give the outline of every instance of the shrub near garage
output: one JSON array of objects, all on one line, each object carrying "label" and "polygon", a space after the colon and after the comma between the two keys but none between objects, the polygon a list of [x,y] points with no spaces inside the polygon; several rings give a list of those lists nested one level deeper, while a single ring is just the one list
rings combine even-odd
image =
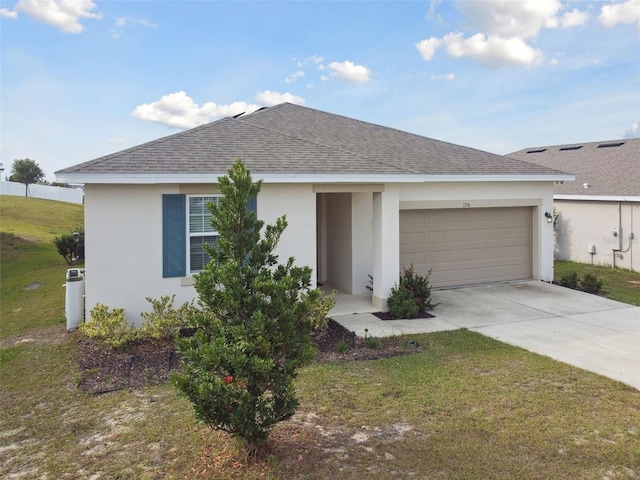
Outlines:
[{"label": "shrub near garage", "polygon": [[431,271],[426,275],[416,274],[412,264],[409,268],[403,268],[403,273],[400,277],[399,282],[391,291],[387,303],[391,314],[397,319],[409,319],[418,317],[419,313],[435,307],[431,300],[431,287],[429,283],[429,279]]}]

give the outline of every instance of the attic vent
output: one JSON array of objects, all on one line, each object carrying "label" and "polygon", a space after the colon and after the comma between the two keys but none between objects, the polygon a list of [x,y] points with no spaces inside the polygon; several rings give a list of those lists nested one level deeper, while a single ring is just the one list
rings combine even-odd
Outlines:
[{"label": "attic vent", "polygon": [[583,147],[581,146],[583,145],[578,145],[580,146],[568,146],[562,147],[558,150],[562,151],[565,151],[578,150]]},{"label": "attic vent", "polygon": [[598,145],[597,149],[598,148],[603,148],[618,147],[624,144],[626,142],[613,142],[611,143],[605,143]]},{"label": "attic vent", "polygon": [[536,153],[541,153],[546,151],[548,149],[544,148],[542,149],[540,149],[530,150],[525,153],[529,154]]}]

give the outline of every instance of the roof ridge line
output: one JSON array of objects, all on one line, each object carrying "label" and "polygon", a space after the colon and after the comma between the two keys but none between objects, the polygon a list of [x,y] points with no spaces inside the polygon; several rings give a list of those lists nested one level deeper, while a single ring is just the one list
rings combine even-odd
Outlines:
[{"label": "roof ridge line", "polygon": [[239,117],[240,118],[230,120],[240,121],[251,126],[251,127],[259,129],[285,137],[305,142],[305,143],[315,145],[321,146],[328,149],[350,154],[387,167],[393,168],[402,173],[415,174],[420,174],[417,172],[375,159],[357,152],[354,152],[348,149],[343,149],[333,146],[292,135],[283,133],[283,132],[254,124],[246,121],[247,117],[243,118]]}]

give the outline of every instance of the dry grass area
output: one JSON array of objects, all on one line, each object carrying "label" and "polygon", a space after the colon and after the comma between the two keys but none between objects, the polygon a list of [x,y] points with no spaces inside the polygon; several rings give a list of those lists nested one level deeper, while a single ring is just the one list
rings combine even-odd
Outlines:
[{"label": "dry grass area", "polygon": [[0,396],[0,478],[100,479],[135,478],[146,479],[281,479],[424,478],[629,479],[640,478],[640,392],[611,380],[500,343],[465,330],[412,337],[421,342],[423,352],[379,360],[313,365],[302,370],[297,385],[302,407],[293,419],[275,427],[267,458],[251,463],[228,437],[195,423],[191,407],[168,383],[92,396],[78,388],[79,373],[75,359],[78,337],[72,334],[61,344],[38,345],[26,343],[0,350],[2,389]]}]

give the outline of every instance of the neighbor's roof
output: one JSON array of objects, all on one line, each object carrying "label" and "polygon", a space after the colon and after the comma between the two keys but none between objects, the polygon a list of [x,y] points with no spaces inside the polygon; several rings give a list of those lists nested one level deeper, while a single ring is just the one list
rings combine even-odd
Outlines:
[{"label": "neighbor's roof", "polygon": [[510,157],[549,168],[557,169],[575,174],[576,178],[575,182],[566,182],[562,184],[556,184],[554,191],[556,198],[567,196],[624,198],[622,197],[640,197],[640,138],[620,140],[596,142],[528,148],[507,155]]},{"label": "neighbor's roof", "polygon": [[482,151],[288,103],[284,103],[273,107],[264,108],[250,114],[223,119],[55,172],[59,181],[82,183],[193,183],[210,182],[225,174],[236,159],[241,158],[255,178],[262,178],[266,181],[332,181],[354,182],[373,181],[414,181],[445,180],[452,176],[459,180],[533,180],[571,179],[561,172]]}]

